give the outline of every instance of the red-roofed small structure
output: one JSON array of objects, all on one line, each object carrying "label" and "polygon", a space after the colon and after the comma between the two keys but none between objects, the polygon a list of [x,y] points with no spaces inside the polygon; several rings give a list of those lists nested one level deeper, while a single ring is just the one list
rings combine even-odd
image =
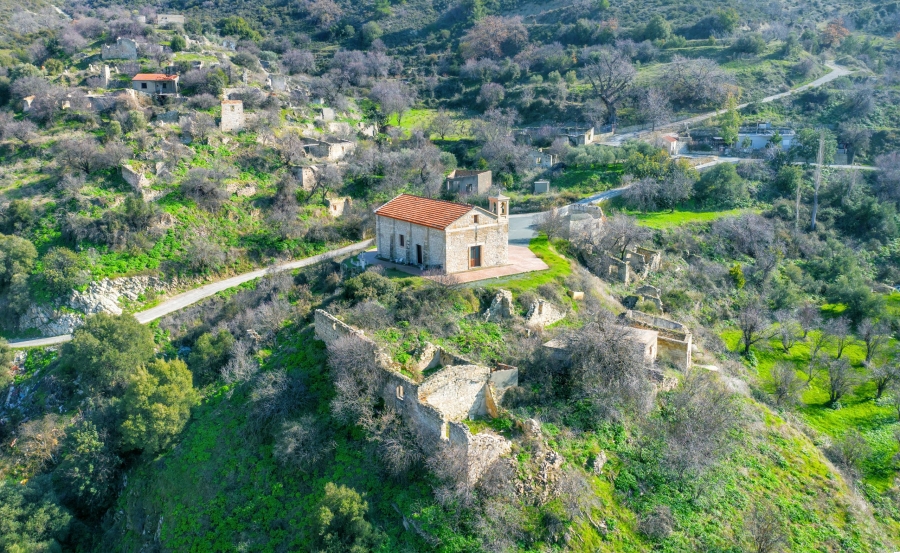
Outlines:
[{"label": "red-roofed small structure", "polygon": [[455,273],[483,267],[506,265],[508,260],[508,232],[509,198],[501,195],[491,196],[489,210],[470,205],[426,198],[402,193],[376,210],[376,235],[379,257],[395,263],[416,265],[422,268],[438,268],[447,273]]},{"label": "red-roofed small structure", "polygon": [[159,73],[139,73],[132,78],[132,85],[133,89],[149,94],[162,95],[173,95],[177,94],[178,75],[170,75]]}]

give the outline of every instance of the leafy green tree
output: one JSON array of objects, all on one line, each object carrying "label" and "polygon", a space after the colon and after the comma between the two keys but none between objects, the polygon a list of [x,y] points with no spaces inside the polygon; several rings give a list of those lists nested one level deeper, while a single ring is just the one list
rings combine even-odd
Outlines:
[{"label": "leafy green tree", "polygon": [[379,25],[375,21],[371,21],[364,24],[361,29],[361,36],[364,44],[369,45],[377,39],[381,38],[383,35],[383,31]]},{"label": "leafy green tree", "polygon": [[14,276],[18,274],[28,275],[31,271],[37,258],[37,252],[33,244],[26,239],[17,236],[0,234],[0,291],[11,284]]},{"label": "leafy green tree", "polygon": [[777,195],[785,197],[793,197],[796,193],[798,187],[802,186],[803,176],[803,171],[801,167],[796,165],[784,165],[779,170],[775,178],[772,183],[773,190]]},{"label": "leafy green tree", "polygon": [[165,449],[171,444],[172,440],[183,428],[190,416],[191,408],[199,402],[199,395],[192,385],[192,375],[184,362],[178,359],[167,361],[156,359],[138,370],[129,377],[126,391],[121,401],[121,407],[124,417],[121,428],[123,450],[141,450],[146,453],[153,454]]},{"label": "leafy green tree", "polygon": [[60,295],[88,282],[89,278],[85,262],[73,251],[64,247],[57,247],[50,250],[42,259],[42,269],[39,274],[50,292]]},{"label": "leafy green tree", "polygon": [[660,40],[667,40],[671,35],[672,31],[671,24],[660,14],[656,13],[651,18],[644,29],[644,38],[651,41]]},{"label": "leafy green tree", "polygon": [[198,338],[187,360],[188,364],[199,383],[206,383],[214,381],[219,370],[226,363],[235,341],[229,330],[221,329],[218,334],[205,333]]},{"label": "leafy green tree", "polygon": [[843,304],[847,307],[844,313],[853,323],[857,323],[866,318],[879,318],[884,309],[884,301],[881,296],[872,292],[871,288],[862,277],[855,273],[842,275],[826,288],[826,296],[830,302]]},{"label": "leafy green tree", "polygon": [[734,8],[729,8],[725,10],[720,10],[716,13],[719,28],[726,33],[732,33],[737,27],[740,20],[739,15]]},{"label": "leafy green tree", "polygon": [[725,112],[719,116],[719,122],[720,128],[724,142],[729,145],[733,145],[737,142],[740,125],[742,119],[737,107],[738,106],[737,99],[733,94],[729,94],[726,101]]},{"label": "leafy green tree", "polygon": [[100,313],[87,318],[83,326],[75,330],[73,339],[63,347],[60,363],[64,370],[68,370],[88,388],[99,391],[105,390],[117,383],[125,380],[126,376],[148,361],[154,355],[154,345],[152,331],[140,323],[131,315],[125,314],[116,316]]},{"label": "leafy green tree", "polygon": [[176,33],[170,41],[170,47],[173,52],[179,52],[184,50],[187,45],[184,37]]},{"label": "leafy green tree", "polygon": [[365,517],[368,511],[368,504],[360,494],[351,488],[329,482],[325,487],[325,494],[313,515],[313,524],[318,544],[328,552],[341,552],[364,553],[370,551],[384,539]]},{"label": "leafy green tree", "polygon": [[31,552],[49,552],[62,551],[60,543],[69,535],[72,517],[67,510],[60,506],[47,477],[41,476],[21,484],[4,479],[0,481],[0,551],[20,553]]},{"label": "leafy green tree", "polygon": [[744,205],[749,201],[749,193],[746,183],[738,174],[733,164],[727,163],[721,163],[703,173],[695,186],[695,197],[702,205],[726,208],[732,208]]},{"label": "leafy green tree", "polygon": [[64,502],[77,512],[87,516],[98,516],[104,512],[115,497],[119,473],[122,462],[109,445],[104,434],[90,421],[82,421],[68,431],[64,444],[63,460],[53,473],[54,480]]},{"label": "leafy green tree", "polygon": [[791,151],[795,159],[811,164],[816,162],[819,146],[821,132],[825,133],[823,162],[827,165],[834,163],[837,146],[837,140],[831,131],[808,128],[800,130],[796,135]]},{"label": "leafy green tree", "polygon": [[260,33],[253,29],[244,18],[237,16],[231,16],[222,19],[216,24],[222,34],[228,36],[235,36],[246,40],[259,41],[261,37]]}]

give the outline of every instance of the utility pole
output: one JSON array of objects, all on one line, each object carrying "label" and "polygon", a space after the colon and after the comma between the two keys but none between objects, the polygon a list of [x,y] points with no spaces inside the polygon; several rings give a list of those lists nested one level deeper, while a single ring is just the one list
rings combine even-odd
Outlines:
[{"label": "utility pole", "polygon": [[811,219],[811,230],[815,231],[817,222],[816,220],[817,216],[819,192],[822,178],[822,167],[824,163],[825,130],[820,130],[819,143],[814,181],[814,195]]}]

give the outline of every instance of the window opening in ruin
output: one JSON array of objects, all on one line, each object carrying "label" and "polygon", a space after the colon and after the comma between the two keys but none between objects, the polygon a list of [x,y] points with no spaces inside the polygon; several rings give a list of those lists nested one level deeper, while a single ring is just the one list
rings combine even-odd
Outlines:
[{"label": "window opening in ruin", "polygon": [[405,247],[405,236],[402,234],[400,234],[399,237],[399,241],[400,247]]},{"label": "window opening in ruin", "polygon": [[146,89],[147,87],[147,83],[141,83],[141,87],[142,89]]},{"label": "window opening in ruin", "polygon": [[474,215],[474,224],[479,224],[479,215]]},{"label": "window opening in ruin", "polygon": [[396,392],[397,399],[402,400],[404,399],[404,391],[403,386],[398,386],[397,385]]},{"label": "window opening in ruin", "polygon": [[423,264],[423,250],[421,245],[417,244],[416,247],[416,256],[418,266]]}]

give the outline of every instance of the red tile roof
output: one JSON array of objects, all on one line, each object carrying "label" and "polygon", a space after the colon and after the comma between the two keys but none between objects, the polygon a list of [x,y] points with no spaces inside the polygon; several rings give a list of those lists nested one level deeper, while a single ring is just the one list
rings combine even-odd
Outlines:
[{"label": "red tile roof", "polygon": [[401,194],[388,202],[375,211],[377,215],[428,227],[440,230],[444,229],[474,208],[470,205],[432,199],[406,194]]},{"label": "red tile roof", "polygon": [[134,81],[173,81],[178,79],[178,75],[170,75],[155,73],[150,73],[146,74],[140,73],[135,75],[132,79]]},{"label": "red tile roof", "polygon": [[665,140],[669,142],[677,142],[678,140],[677,138],[669,135],[664,135],[666,136],[661,137]]}]

